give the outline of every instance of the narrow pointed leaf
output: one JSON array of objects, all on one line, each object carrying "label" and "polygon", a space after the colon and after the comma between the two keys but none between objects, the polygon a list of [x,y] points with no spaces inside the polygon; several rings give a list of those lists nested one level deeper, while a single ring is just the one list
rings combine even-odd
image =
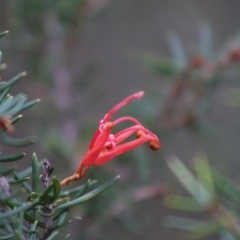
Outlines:
[{"label": "narrow pointed leaf", "polygon": [[26,76],[26,72],[23,72],[19,74],[14,77],[7,82],[0,84],[0,90],[2,90],[12,85],[18,81],[23,77]]},{"label": "narrow pointed leaf", "polygon": [[170,32],[168,35],[168,37],[170,48],[173,58],[175,65],[178,69],[184,69],[187,65],[188,64],[187,59],[185,52],[185,51],[180,40],[178,36],[175,32]]},{"label": "narrow pointed leaf", "polygon": [[53,187],[54,189],[52,182],[48,187],[39,198],[40,202],[44,205],[44,204],[49,203],[51,197],[52,197]]},{"label": "narrow pointed leaf", "polygon": [[[66,191],[61,191],[60,195],[59,195],[60,197],[69,196],[71,194],[78,193],[76,192],[82,191],[83,188],[85,188],[86,184],[82,185],[84,186],[80,186]],[[89,186],[89,187],[97,183],[97,180],[92,180],[94,181],[90,181]]]},{"label": "narrow pointed leaf", "polygon": [[104,191],[113,185],[119,178],[119,176],[116,177],[99,187],[88,193],[83,196],[79,197],[79,198],[63,204],[58,206],[57,208],[60,209],[70,208],[71,207],[79,204],[83,202],[87,201]]},{"label": "narrow pointed leaf", "polygon": [[16,161],[22,159],[26,154],[24,153],[20,153],[22,154],[10,155],[4,156],[0,156],[0,162],[11,162]]},{"label": "narrow pointed leaf", "polygon": [[172,157],[168,159],[167,163],[170,168],[175,175],[182,184],[195,199],[203,207],[207,207],[212,201],[212,197],[210,194],[202,184],[198,182],[194,176],[192,174],[183,164],[176,156],[172,156]]},{"label": "narrow pointed leaf", "polygon": [[10,180],[8,181],[10,185],[11,184],[17,184],[25,182],[29,180],[31,178],[27,177],[26,178],[22,178],[17,180]]},{"label": "narrow pointed leaf", "polygon": [[164,200],[164,204],[169,208],[178,210],[187,211],[192,211],[196,212],[196,211],[200,212],[204,211],[204,210],[195,199],[188,197],[184,197],[177,195],[168,195]]},{"label": "narrow pointed leaf", "polygon": [[59,225],[54,226],[52,229],[53,230],[55,230],[63,227],[64,226],[68,225],[69,224],[74,220],[80,220],[81,218],[77,216],[75,217],[73,217],[71,218],[66,221],[65,221]]},{"label": "narrow pointed leaf", "polygon": [[87,181],[87,182],[79,192],[77,192],[77,194],[72,198],[75,199],[76,199],[83,195],[89,186],[90,182],[91,181]]},{"label": "narrow pointed leaf", "polygon": [[168,227],[180,230],[187,231],[188,231],[194,234],[193,236],[199,238],[207,236],[215,233],[219,231],[221,228],[220,224],[216,221],[214,220],[202,221],[196,220],[180,217],[173,217],[169,216],[164,218],[164,225]]},{"label": "narrow pointed leaf", "polygon": [[58,235],[58,231],[56,231],[52,233],[46,240],[52,240]]},{"label": "narrow pointed leaf", "polygon": [[35,202],[30,203],[22,204],[23,205],[19,207],[14,209],[11,211],[6,212],[4,213],[0,213],[0,220],[4,219],[5,218],[13,216],[21,212],[26,211],[34,207],[39,203],[38,200],[33,201]]},{"label": "narrow pointed leaf", "polygon": [[53,196],[51,200],[51,202],[55,202],[59,196],[61,189],[60,183],[58,179],[55,177],[54,176],[52,181],[53,187]]},{"label": "narrow pointed leaf", "polygon": [[32,191],[36,193],[40,192],[39,191],[39,168],[38,159],[35,153],[33,153],[32,160]]},{"label": "narrow pointed leaf", "polygon": [[33,106],[37,103],[40,102],[40,99],[38,99],[33,101],[32,101],[24,105],[19,111],[20,112],[21,110],[21,112]]},{"label": "narrow pointed leaf", "polygon": [[11,173],[12,173],[12,172],[14,168],[10,167],[11,168],[3,168],[5,169],[0,168],[0,175],[7,175]]},{"label": "narrow pointed leaf", "polygon": [[[30,167],[25,170],[19,173],[19,177],[22,177],[20,178],[25,177],[26,177],[32,174],[32,167]],[[40,161],[39,163],[38,161],[38,167],[42,166],[43,162],[44,161]]]},{"label": "narrow pointed leaf", "polygon": [[153,55],[147,54],[140,58],[140,61],[147,67],[152,71],[157,74],[161,75],[165,77],[170,77],[179,72],[178,70],[172,62],[166,60],[159,57]]},{"label": "narrow pointed leaf", "polygon": [[215,193],[215,188],[214,184],[211,170],[207,160],[207,157],[203,154],[200,156],[201,155],[194,157],[193,161],[194,160],[196,172],[198,176],[198,179],[208,191],[212,196],[214,199]]},{"label": "narrow pointed leaf", "polygon": [[23,232],[23,221],[24,213],[23,211],[19,214],[18,218],[16,218],[18,222],[17,224],[17,228],[15,232],[16,232],[16,236],[18,240],[22,240]]},{"label": "narrow pointed leaf", "polygon": [[11,89],[11,85],[10,87],[7,87],[1,95],[0,98],[0,104],[2,104],[2,103],[5,99],[9,93]]},{"label": "narrow pointed leaf", "polygon": [[9,31],[5,31],[3,32],[0,33],[0,38],[6,35]]},{"label": "narrow pointed leaf", "polygon": [[38,142],[37,141],[37,137],[35,136],[30,136],[22,138],[12,138],[5,134],[1,134],[1,138],[3,141],[5,143],[11,146],[19,147],[26,146],[30,144]]},{"label": "narrow pointed leaf", "polygon": [[1,240],[12,240],[14,236],[14,234],[10,234],[6,236],[1,236]]},{"label": "narrow pointed leaf", "polygon": [[[31,193],[32,191],[32,189],[30,185],[25,181],[20,183],[22,184],[21,185],[26,189],[28,193]],[[16,180],[24,179],[25,177],[20,176],[16,171],[13,171],[13,174]]]}]

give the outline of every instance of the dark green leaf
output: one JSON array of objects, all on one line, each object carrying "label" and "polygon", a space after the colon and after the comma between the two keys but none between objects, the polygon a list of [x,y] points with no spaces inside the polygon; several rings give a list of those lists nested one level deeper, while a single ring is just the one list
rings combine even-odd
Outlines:
[{"label": "dark green leaf", "polygon": [[27,177],[25,178],[23,178],[15,180],[11,180],[7,181],[10,183],[8,184],[17,184],[22,183],[29,180],[31,178]]},{"label": "dark green leaf", "polygon": [[14,168],[10,167],[10,168],[1,169],[0,167],[0,175],[7,175],[11,173],[12,173],[12,172]]},{"label": "dark green leaf", "polygon": [[165,205],[170,208],[178,210],[189,211],[203,211],[204,209],[200,206],[198,202],[192,198],[179,196],[177,195],[168,195],[164,200]]},{"label": "dark green leaf", "polygon": [[148,54],[149,55],[145,55],[139,59],[141,60],[140,61],[156,74],[159,74],[165,77],[171,77],[175,74],[179,72],[179,71],[172,62],[168,61],[165,59],[160,58],[160,57]]},{"label": "dark green leaf", "polygon": [[[25,181],[21,182],[21,185],[26,189],[28,193],[31,193],[32,191],[32,189],[30,185]],[[13,175],[14,175],[16,180],[24,179],[26,178],[20,175],[15,171],[13,171]]]},{"label": "dark green leaf", "polygon": [[1,236],[1,240],[12,240],[14,236],[14,234],[10,234],[6,236]]},{"label": "dark green leaf", "polygon": [[58,232],[59,231],[56,231],[52,233],[46,240],[52,240],[57,236]]},{"label": "dark green leaf", "polygon": [[[84,189],[86,185],[85,183],[83,186],[75,187],[77,188],[70,189],[66,191],[62,191],[59,196],[62,197],[68,196],[68,195],[76,193],[82,191],[82,189]],[[89,187],[97,183],[97,181],[95,180],[91,181],[90,180]]]},{"label": "dark green leaf", "polygon": [[9,31],[5,31],[3,32],[0,33],[0,38],[6,35]]},{"label": "dark green leaf", "polygon": [[32,101],[24,105],[19,111],[21,111],[21,112],[33,106],[37,103],[41,101],[42,100],[39,99]]},{"label": "dark green leaf", "polygon": [[0,156],[0,162],[11,162],[16,161],[21,159],[26,155],[25,153],[21,153],[21,154],[14,155]]},{"label": "dark green leaf", "polygon": [[79,198],[63,204],[58,206],[57,208],[60,209],[70,208],[71,207],[79,204],[83,202],[87,201],[104,191],[113,185],[119,178],[119,176],[116,177],[99,187]]},{"label": "dark green leaf", "polygon": [[4,213],[0,213],[0,220],[4,219],[5,218],[13,216],[21,212],[26,211],[34,207],[39,203],[38,200],[39,199],[35,200],[35,201],[31,203],[21,204],[23,205],[10,211]]},{"label": "dark green leaf", "polygon": [[55,202],[59,196],[61,189],[60,183],[58,179],[55,177],[54,176],[52,181],[53,187],[53,196],[51,200],[51,202]]},{"label": "dark green leaf", "polygon": [[35,143],[37,142],[37,138],[36,136],[32,136],[21,138],[12,138],[7,135],[3,133],[2,135],[1,133],[1,137],[3,141],[3,142],[11,146],[19,147],[26,146],[30,144]]},{"label": "dark green leaf", "polygon": [[35,153],[33,153],[32,160],[32,191],[36,193],[40,192],[39,191],[39,165],[37,157]]},{"label": "dark green leaf", "polygon": [[26,72],[23,72],[19,74],[14,77],[7,82],[2,82],[0,85],[0,90],[2,90],[12,85],[22,78],[22,77],[26,76]]}]

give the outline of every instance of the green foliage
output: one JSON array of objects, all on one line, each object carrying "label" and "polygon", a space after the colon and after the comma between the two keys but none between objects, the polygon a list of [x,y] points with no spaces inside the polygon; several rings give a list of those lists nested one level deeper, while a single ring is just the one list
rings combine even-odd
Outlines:
[{"label": "green foliage", "polygon": [[[97,181],[88,181],[84,184],[75,188],[67,190],[63,190],[60,185],[60,180],[56,177],[50,177],[54,169],[47,160],[39,161],[35,152],[32,156],[31,167],[19,173],[14,167],[4,167],[3,163],[10,163],[18,161],[25,157],[25,153],[10,155],[0,155],[0,162],[0,232],[1,239],[27,239],[31,240],[38,239],[46,240],[55,239],[59,239],[60,229],[73,221],[81,218],[77,216],[70,218],[69,213],[71,208],[84,202],[90,200],[110,187],[120,178],[116,177],[95,189],[91,189],[92,185]],[[15,123],[23,116],[18,114],[35,105],[40,100],[36,100],[27,102],[27,96],[20,94],[14,96],[10,95],[10,91],[19,80],[26,75],[25,71],[9,80],[0,82],[0,138],[9,145],[21,147],[36,141],[36,137],[27,137],[16,139],[8,136],[8,132],[13,131]],[[41,181],[41,179],[46,190],[42,190]],[[40,175],[40,169],[41,165],[44,173]],[[7,32],[2,32],[0,36],[4,36]],[[12,185],[18,185],[17,189]],[[68,236],[61,238],[66,239]]]},{"label": "green foliage", "polygon": [[165,202],[166,206],[173,209],[188,212],[207,213],[211,219],[207,220],[196,220],[180,217],[166,217],[164,222],[166,226],[177,229],[186,231],[192,234],[193,238],[202,238],[214,234],[219,233],[222,235],[222,239],[228,239],[227,235],[232,238],[229,239],[239,239],[240,235],[239,226],[240,221],[239,218],[240,214],[239,203],[240,205],[239,197],[240,189],[238,185],[237,185],[214,169],[209,166],[206,156],[200,155],[194,158],[195,168],[197,177],[194,176],[183,164],[177,157],[171,157],[167,163],[171,170],[191,196],[193,198],[171,194],[166,197]]}]

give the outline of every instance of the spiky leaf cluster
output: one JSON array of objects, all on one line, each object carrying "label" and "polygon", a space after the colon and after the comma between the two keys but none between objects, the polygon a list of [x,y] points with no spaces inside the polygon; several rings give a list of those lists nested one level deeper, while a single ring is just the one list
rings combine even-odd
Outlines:
[{"label": "spiky leaf cluster", "polygon": [[[68,213],[71,208],[89,200],[107,189],[117,181],[119,177],[116,177],[104,184],[88,192],[88,189],[97,181],[88,181],[84,184],[75,188],[67,190],[63,190],[57,177],[51,177],[53,168],[48,160],[38,161],[37,155],[34,153],[31,159],[31,166],[27,169],[21,172],[17,171],[16,167],[4,167],[4,163],[14,163],[24,157],[26,153],[21,153],[13,155],[0,155],[0,235],[0,239],[28,239],[32,240],[37,239],[43,240],[60,239],[59,230],[75,219],[79,219],[79,216],[70,217]],[[10,95],[10,89],[27,73],[23,72],[9,80],[0,82],[0,137],[5,143],[16,146],[22,146],[34,142],[35,137],[27,137],[20,139],[9,138],[8,133],[14,129],[14,125],[22,116],[20,113],[36,104],[39,100],[27,102],[27,95],[19,94],[15,96]],[[6,65],[1,63],[1,53],[0,55],[0,71],[5,69]],[[0,37],[4,36],[8,32],[2,32]],[[41,166],[43,170],[43,174],[39,174]],[[60,238],[65,240],[69,235]]]}]

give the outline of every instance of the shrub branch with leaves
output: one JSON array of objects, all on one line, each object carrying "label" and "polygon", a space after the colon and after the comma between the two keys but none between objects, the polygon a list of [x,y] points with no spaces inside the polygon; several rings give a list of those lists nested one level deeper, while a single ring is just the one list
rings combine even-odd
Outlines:
[{"label": "shrub branch with leaves", "polygon": [[[112,122],[110,120],[115,112],[131,101],[143,97],[143,91],[130,96],[117,105],[106,114],[95,134],[92,140],[88,151],[79,164],[76,173],[60,182],[57,177],[51,177],[54,168],[49,161],[45,160],[39,162],[36,153],[32,154],[32,166],[23,172],[19,172],[13,167],[5,168],[0,165],[0,233],[1,239],[31,239],[44,240],[59,239],[59,233],[60,229],[75,219],[81,219],[77,216],[69,218],[68,213],[71,208],[84,202],[89,200],[112,186],[119,179],[119,175],[102,185],[86,193],[86,191],[97,181],[87,181],[85,184],[75,188],[65,190],[61,189],[70,182],[74,180],[79,180],[85,175],[89,167],[93,165],[101,165],[106,163],[115,157],[141,145],[146,142],[149,142],[149,146],[154,150],[158,149],[160,145],[158,137],[140,123],[137,119],[127,116],[118,119]],[[20,113],[36,104],[39,100],[27,102],[27,97],[21,93],[12,97],[9,93],[11,89],[26,73],[24,71],[8,81],[0,83],[0,127],[2,140],[11,145],[20,146],[34,142],[35,138],[31,137],[20,139],[13,139],[7,136],[6,132],[12,132],[14,129],[14,125],[22,116]],[[18,161],[24,157],[26,153],[15,154],[17,155],[0,156],[0,163]],[[112,131],[116,125],[126,121],[133,123],[133,126],[124,129],[115,134]],[[125,142],[123,142],[133,134],[136,134],[136,139]],[[16,191],[12,190],[12,185],[22,186]],[[45,189],[43,192],[40,189],[41,180]],[[6,65],[2,64],[0,67],[1,70],[5,69]],[[40,169],[41,165],[43,170],[43,174],[40,174]],[[2,32],[0,36],[4,36],[7,32]],[[68,235],[60,239],[65,239],[70,235]]]}]

